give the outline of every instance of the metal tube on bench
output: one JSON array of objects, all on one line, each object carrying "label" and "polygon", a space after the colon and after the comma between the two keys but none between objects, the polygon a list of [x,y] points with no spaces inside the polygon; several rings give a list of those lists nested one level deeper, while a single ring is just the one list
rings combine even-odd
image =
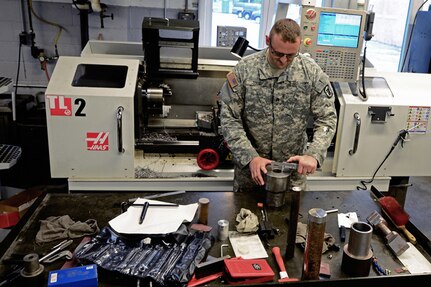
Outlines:
[{"label": "metal tube on bench", "polygon": [[311,208],[308,213],[308,220],[306,241],[304,253],[304,260],[302,278],[304,280],[318,280],[319,278],[321,260],[322,254],[324,237],[326,225],[326,218],[327,216],[326,211],[320,208]]},{"label": "metal tube on bench", "polygon": [[359,277],[368,276],[370,271],[372,261],[373,253],[371,249],[371,241],[373,228],[368,224],[364,222],[357,222],[352,224],[349,236],[348,244],[345,245],[343,249],[343,255],[341,267],[342,271],[352,276]]},{"label": "metal tube on bench", "polygon": [[288,226],[287,244],[286,247],[285,256],[286,260],[294,257],[294,254],[296,238],[297,228],[299,215],[300,197],[300,193],[302,190],[302,188],[296,186],[291,188],[288,194],[290,195],[290,212]]}]

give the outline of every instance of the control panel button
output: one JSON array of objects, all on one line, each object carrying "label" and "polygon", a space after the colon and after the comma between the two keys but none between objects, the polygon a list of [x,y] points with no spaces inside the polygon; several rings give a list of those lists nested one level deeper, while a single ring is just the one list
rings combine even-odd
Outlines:
[{"label": "control panel button", "polygon": [[315,10],[310,8],[309,10],[308,8],[305,14],[305,17],[309,20],[313,20],[316,16],[316,12]]}]

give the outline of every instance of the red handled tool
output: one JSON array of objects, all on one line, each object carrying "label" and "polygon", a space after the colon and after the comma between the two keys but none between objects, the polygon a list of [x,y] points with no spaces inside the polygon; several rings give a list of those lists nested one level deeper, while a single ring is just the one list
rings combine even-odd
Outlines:
[{"label": "red handled tool", "polygon": [[280,278],[278,281],[279,282],[286,282],[299,281],[299,279],[295,278],[289,278],[288,274],[287,273],[283,259],[280,253],[280,248],[276,246],[272,248],[272,251],[274,255],[280,270],[279,274]]},{"label": "red handled tool", "polygon": [[409,221],[410,216],[405,211],[400,205],[394,197],[390,196],[385,196],[378,199],[378,200],[384,211],[391,221],[404,233],[407,238],[412,244],[416,244],[416,240],[415,236],[408,231],[405,226]]},{"label": "red handled tool", "polygon": [[390,196],[386,196],[382,194],[378,189],[371,185],[371,191],[377,198],[382,208],[382,210],[385,214],[394,224],[398,228],[402,230],[407,238],[412,244],[416,244],[416,238],[407,230],[405,226],[409,221],[410,216],[407,214],[394,197]]}]

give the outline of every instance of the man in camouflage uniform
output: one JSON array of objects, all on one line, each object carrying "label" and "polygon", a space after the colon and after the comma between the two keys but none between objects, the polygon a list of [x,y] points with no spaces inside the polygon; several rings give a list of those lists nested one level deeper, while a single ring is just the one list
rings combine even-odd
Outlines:
[{"label": "man in camouflage uniform", "polygon": [[[306,175],[314,173],[317,167],[321,166],[336,130],[337,118],[334,102],[334,95],[328,77],[310,57],[298,53],[301,42],[300,28],[296,22],[290,19],[281,19],[275,23],[266,39],[268,48],[243,58],[227,76],[227,80],[220,92],[221,98],[221,123],[223,135],[233,155],[235,165],[234,182],[234,191],[247,191],[262,187],[264,183],[264,175],[267,171],[266,166],[273,161],[298,162],[298,169],[291,174],[291,184],[306,189]],[[314,119],[312,142],[307,145],[307,125],[310,117]]]}]

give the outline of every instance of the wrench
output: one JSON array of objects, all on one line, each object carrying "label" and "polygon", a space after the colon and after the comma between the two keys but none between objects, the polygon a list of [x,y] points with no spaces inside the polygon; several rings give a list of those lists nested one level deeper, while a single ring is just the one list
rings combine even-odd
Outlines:
[{"label": "wrench", "polygon": [[42,263],[51,263],[59,259],[62,259],[63,257],[67,260],[71,260],[73,256],[72,252],[68,251],[69,250],[64,250],[47,258],[42,261]]},{"label": "wrench", "polygon": [[53,251],[50,252],[41,258],[39,260],[40,263],[46,261],[44,260],[49,258],[60,251],[64,249],[73,243],[73,240],[65,240],[59,244],[55,246],[54,245]]}]

